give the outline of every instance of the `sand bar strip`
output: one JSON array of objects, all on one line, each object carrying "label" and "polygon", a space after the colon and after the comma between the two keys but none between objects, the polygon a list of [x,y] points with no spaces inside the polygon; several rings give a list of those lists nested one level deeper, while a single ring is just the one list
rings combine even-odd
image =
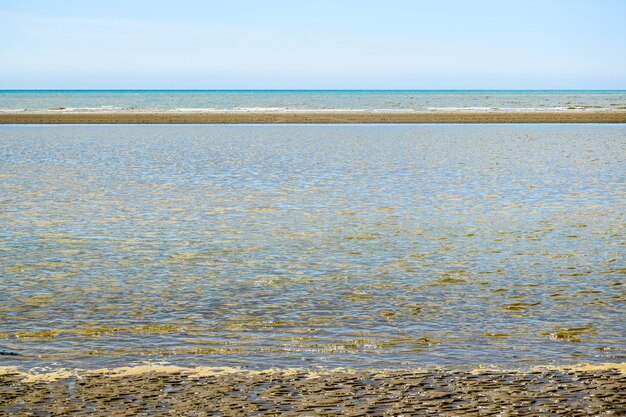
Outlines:
[{"label": "sand bar strip", "polygon": [[90,113],[8,113],[0,114],[0,124],[388,124],[456,123],[626,123],[626,111],[596,112],[581,112],[401,112],[397,113],[387,112],[300,112],[296,113],[274,112],[242,113]]}]

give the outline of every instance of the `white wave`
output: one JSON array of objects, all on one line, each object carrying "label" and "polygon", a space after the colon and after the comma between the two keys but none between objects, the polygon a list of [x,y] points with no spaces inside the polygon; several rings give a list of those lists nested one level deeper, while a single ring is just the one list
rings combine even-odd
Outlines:
[{"label": "white wave", "polygon": [[0,113],[17,113],[26,112],[27,110],[28,109],[20,108],[0,108]]},{"label": "white wave", "polygon": [[100,106],[98,107],[61,107],[33,110],[22,108],[0,108],[0,113],[18,113],[51,114],[67,113],[76,114],[110,114],[127,113],[131,114],[138,113],[175,113],[222,114],[253,114],[266,113],[270,114],[283,113],[287,114],[310,113],[447,113],[470,112],[552,112],[607,112],[624,111],[606,107],[602,108],[581,106],[557,107],[538,107],[534,108],[522,107],[431,107],[391,109],[387,108],[300,108],[278,107],[246,107],[224,108],[207,108],[181,107],[169,109],[110,106]]},{"label": "white wave", "polygon": [[[332,108],[296,108],[274,107],[237,107],[235,108],[179,108],[168,110],[168,112],[185,113],[267,113],[327,113],[350,112],[365,112],[382,111],[397,112],[398,110],[390,109],[362,109],[348,108],[344,109]],[[400,110],[401,111],[414,111],[409,109]]]}]

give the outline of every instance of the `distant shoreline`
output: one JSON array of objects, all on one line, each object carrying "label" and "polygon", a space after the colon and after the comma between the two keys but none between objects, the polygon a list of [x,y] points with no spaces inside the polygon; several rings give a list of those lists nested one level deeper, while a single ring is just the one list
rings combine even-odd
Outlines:
[{"label": "distant shoreline", "polygon": [[626,123],[626,111],[530,112],[364,112],[304,112],[292,113],[280,112],[169,113],[22,113],[0,113],[0,124],[414,124],[437,123],[483,124],[496,123]]}]

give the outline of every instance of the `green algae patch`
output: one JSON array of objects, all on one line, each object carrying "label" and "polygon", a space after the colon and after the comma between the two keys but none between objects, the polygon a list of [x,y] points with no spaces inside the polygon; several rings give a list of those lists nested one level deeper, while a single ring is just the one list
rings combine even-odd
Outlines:
[{"label": "green algae patch", "polygon": [[437,286],[444,286],[448,285],[461,284],[469,282],[472,276],[468,270],[464,269],[457,269],[455,270],[450,270],[442,271],[438,272],[436,278],[432,281],[432,285]]},{"label": "green algae patch", "polygon": [[39,306],[41,307],[46,306],[52,303],[54,299],[54,296],[50,295],[37,295],[27,298],[21,300],[23,304],[30,306]]},{"label": "green algae patch", "polygon": [[82,329],[75,331],[74,333],[79,335],[96,336],[100,336],[110,334],[124,333],[143,334],[169,334],[178,332],[185,329],[179,326],[167,325],[158,325],[150,325],[127,327],[102,327]]},{"label": "green algae patch", "polygon": [[444,277],[446,278],[441,278],[434,281],[434,285],[443,285],[458,284],[467,282],[467,280],[461,278],[449,277]]},{"label": "green algae patch", "polygon": [[538,302],[534,303],[518,302],[520,303],[512,303],[503,305],[503,310],[508,311],[520,312],[524,312],[533,307],[540,305],[541,303]]},{"label": "green algae patch", "polygon": [[348,296],[346,296],[345,299],[352,302],[357,302],[368,301],[372,299],[372,297],[368,295],[354,294]]},{"label": "green algae patch", "polygon": [[380,238],[378,235],[369,233],[365,233],[361,234],[357,234],[344,237],[343,239],[346,240],[365,241],[376,240]]},{"label": "green algae patch", "polygon": [[15,333],[15,336],[19,338],[47,339],[55,338],[62,333],[60,330],[56,330],[36,331],[19,331]]},{"label": "green algae patch", "polygon": [[510,337],[510,335],[505,333],[485,333],[484,336],[486,337],[500,339],[506,338]]},{"label": "green algae patch", "polygon": [[544,332],[543,334],[548,336],[556,340],[565,341],[575,343],[579,343],[583,341],[582,337],[586,334],[590,334],[597,333],[597,331],[591,327],[580,327],[576,328],[561,328],[557,329],[553,332]]},{"label": "green algae patch", "polygon": [[21,265],[15,265],[9,268],[9,270],[15,273],[22,273],[27,272],[28,268],[27,266],[23,265],[19,264]]},{"label": "green algae patch", "polygon": [[552,334],[552,335],[555,339],[568,341],[569,342],[573,342],[575,343],[582,342],[582,339],[578,337],[578,333],[569,331],[567,330],[563,330],[558,332]]},{"label": "green algae patch", "polygon": [[400,315],[399,313],[392,311],[384,311],[380,313],[380,316],[389,319],[399,317]]},{"label": "green algae patch", "polygon": [[449,272],[445,272],[439,273],[438,277],[432,281],[432,285],[437,286],[445,286],[449,285],[462,284],[468,282],[468,278],[469,274],[465,271],[453,271]]},{"label": "green algae patch", "polygon": [[82,336],[90,336],[97,337],[112,334],[126,333],[152,335],[163,334],[170,334],[189,329],[178,326],[168,325],[150,325],[126,327],[103,327],[76,329],[57,329],[41,331],[18,331],[12,335],[18,338],[47,339],[55,338],[62,334],[66,334]]}]

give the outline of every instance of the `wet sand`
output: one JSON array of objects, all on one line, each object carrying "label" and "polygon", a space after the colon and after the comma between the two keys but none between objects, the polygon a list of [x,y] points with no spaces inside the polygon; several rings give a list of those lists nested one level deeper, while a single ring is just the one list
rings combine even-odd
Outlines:
[{"label": "wet sand", "polygon": [[573,111],[571,112],[400,112],[396,113],[386,112],[320,112],[274,113],[269,112],[249,113],[83,113],[14,113],[0,114],[0,124],[354,124],[358,123],[373,124],[466,123],[626,123],[626,111],[597,112]]},{"label": "wet sand", "polygon": [[325,416],[428,415],[448,416],[461,415],[626,415],[626,375],[621,364],[615,368],[604,367],[569,369],[540,369],[523,372],[482,370],[470,372],[438,371],[367,371],[329,370],[316,373],[302,370],[238,371],[191,371],[175,367],[147,368],[126,368],[112,372],[94,372],[75,375],[59,373],[55,376],[34,377],[9,371],[0,376],[0,415],[86,415],[95,416],[140,415],[216,415],[229,416],[248,415]]}]

